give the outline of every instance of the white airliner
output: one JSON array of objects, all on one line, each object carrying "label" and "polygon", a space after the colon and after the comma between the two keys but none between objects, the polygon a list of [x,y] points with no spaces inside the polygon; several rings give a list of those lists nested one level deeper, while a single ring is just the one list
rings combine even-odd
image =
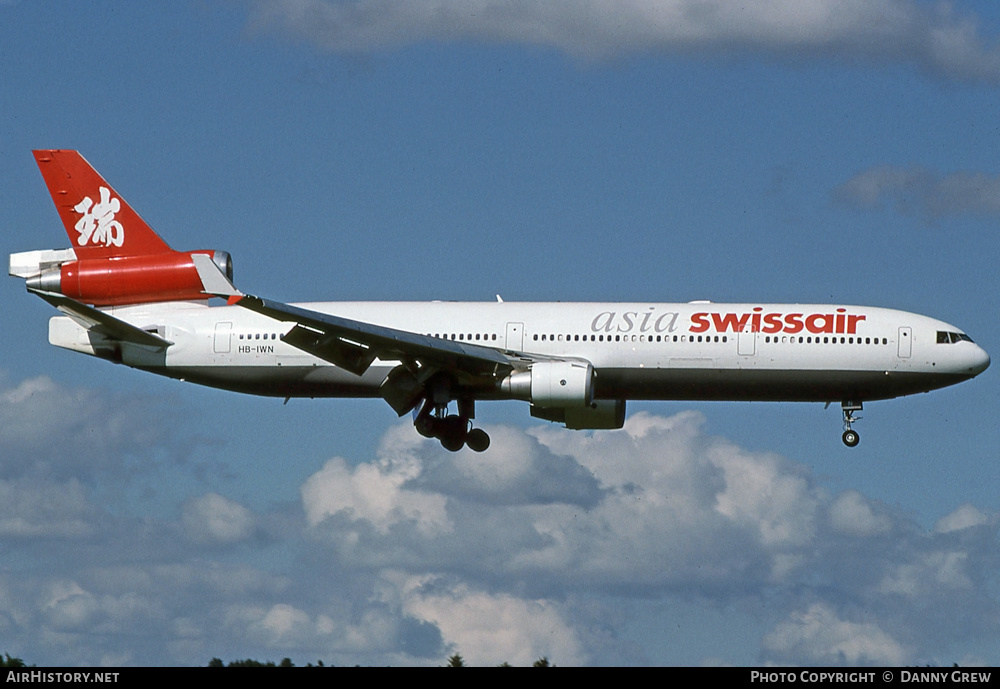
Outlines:
[{"label": "white airliner", "polygon": [[[245,393],[285,397],[382,397],[400,416],[412,411],[416,430],[450,450],[486,450],[490,441],[484,430],[471,427],[476,401],[514,399],[529,402],[531,415],[577,429],[615,429],[623,426],[626,400],[748,400],[841,403],[844,424],[843,443],[854,447],[860,438],[852,426],[863,402],[928,391],[968,380],[988,368],[990,357],[961,330],[939,320],[898,310],[841,304],[589,303],[433,302],[326,302],[289,305],[244,294],[232,287],[232,263],[226,251],[173,251],[76,151],[48,150],[33,152],[73,248],[11,254],[9,274],[26,279],[27,288],[66,314],[49,320],[49,342],[54,345],[181,380]],[[209,305],[210,296],[226,298],[227,304]]]}]

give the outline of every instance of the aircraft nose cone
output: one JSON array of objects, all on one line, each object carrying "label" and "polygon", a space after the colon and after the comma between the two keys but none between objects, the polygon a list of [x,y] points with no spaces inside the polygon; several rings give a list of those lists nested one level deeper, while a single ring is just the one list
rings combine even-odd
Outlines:
[{"label": "aircraft nose cone", "polygon": [[970,363],[970,370],[973,375],[978,375],[987,369],[991,362],[990,358],[987,352],[977,345],[976,350],[972,356]]}]

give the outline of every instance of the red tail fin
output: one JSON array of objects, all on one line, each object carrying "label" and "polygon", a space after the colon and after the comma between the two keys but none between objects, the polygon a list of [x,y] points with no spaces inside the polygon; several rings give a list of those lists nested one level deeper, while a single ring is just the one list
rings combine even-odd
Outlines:
[{"label": "red tail fin", "polygon": [[67,150],[35,150],[33,154],[76,254],[80,259],[148,255],[168,252],[172,249],[165,243],[78,152]]}]

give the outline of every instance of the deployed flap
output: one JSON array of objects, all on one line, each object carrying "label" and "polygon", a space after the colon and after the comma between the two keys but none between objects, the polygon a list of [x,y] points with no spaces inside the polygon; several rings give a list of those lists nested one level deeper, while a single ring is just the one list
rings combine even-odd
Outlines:
[{"label": "deployed flap", "polygon": [[39,296],[88,330],[92,330],[110,339],[153,348],[164,349],[174,344],[161,337],[114,317],[109,314],[60,294],[28,288],[29,291]]},{"label": "deployed flap", "polygon": [[329,335],[307,327],[296,325],[281,338],[284,342],[324,360],[329,361],[339,367],[359,375],[363,374],[374,360],[376,356],[370,349],[358,344],[348,343],[333,335]]}]

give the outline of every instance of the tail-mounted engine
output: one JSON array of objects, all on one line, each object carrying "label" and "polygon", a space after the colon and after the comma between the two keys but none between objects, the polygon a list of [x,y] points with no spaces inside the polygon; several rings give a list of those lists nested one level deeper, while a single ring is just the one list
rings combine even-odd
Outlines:
[{"label": "tail-mounted engine", "polygon": [[60,250],[34,251],[12,254],[10,258],[10,274],[24,278],[29,289],[59,293],[78,301],[96,306],[112,306],[155,302],[205,300],[207,296],[191,256],[195,253],[208,254],[232,282],[233,270],[231,256],[225,251],[166,252],[147,255],[123,256],[78,259],[73,249]]}]

